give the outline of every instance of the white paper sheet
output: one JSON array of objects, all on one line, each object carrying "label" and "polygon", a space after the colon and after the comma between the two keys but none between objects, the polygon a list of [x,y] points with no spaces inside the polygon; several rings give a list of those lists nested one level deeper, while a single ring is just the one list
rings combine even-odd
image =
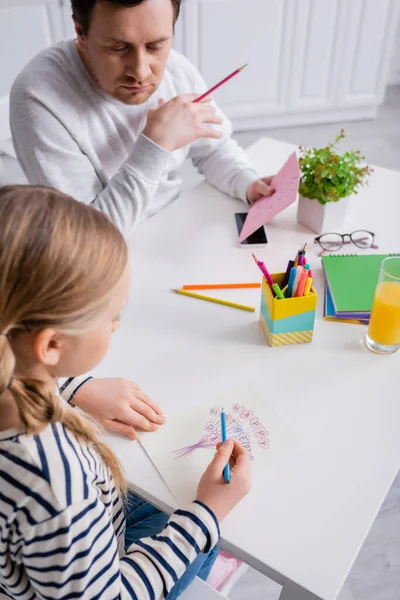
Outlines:
[{"label": "white paper sheet", "polygon": [[253,477],[262,476],[262,472],[271,461],[276,461],[294,447],[296,441],[294,436],[278,417],[267,401],[267,393],[258,392],[252,386],[235,390],[214,402],[196,407],[169,420],[155,433],[140,433],[139,439],[147,453],[179,504],[183,506],[194,500],[199,480],[213,457],[216,445],[221,439],[220,416],[222,406],[227,416],[227,437],[236,439],[249,451],[252,461]]}]

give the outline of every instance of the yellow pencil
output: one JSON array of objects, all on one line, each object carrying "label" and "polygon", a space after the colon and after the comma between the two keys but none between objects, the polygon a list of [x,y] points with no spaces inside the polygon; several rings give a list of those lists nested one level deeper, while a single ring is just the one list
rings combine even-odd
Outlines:
[{"label": "yellow pencil", "polygon": [[211,297],[190,292],[183,290],[175,289],[170,290],[175,293],[206,301],[227,306],[238,309],[243,310],[250,312],[255,312],[255,308],[253,307],[235,303]]},{"label": "yellow pencil", "polygon": [[307,277],[305,288],[303,294],[304,296],[308,296],[310,292],[313,280],[311,277]]}]

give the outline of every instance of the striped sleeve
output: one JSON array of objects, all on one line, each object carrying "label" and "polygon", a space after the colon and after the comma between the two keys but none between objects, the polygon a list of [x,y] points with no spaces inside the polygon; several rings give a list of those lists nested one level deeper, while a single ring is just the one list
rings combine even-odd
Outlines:
[{"label": "striped sleeve", "polygon": [[140,540],[129,547],[125,557],[120,560],[121,575],[122,581],[129,593],[123,600],[130,598],[145,600],[164,598],[189,566],[201,552],[208,552],[217,544],[219,537],[219,527],[216,518],[210,509],[202,503],[196,501],[185,510],[178,510],[172,515],[163,531],[158,535]]},{"label": "striped sleeve", "polygon": [[69,506],[56,516],[29,528],[29,534],[25,536],[23,552],[23,564],[31,586],[38,597],[44,600],[69,600],[75,599],[94,600],[163,599],[200,552],[208,551],[216,544],[219,536],[218,524],[213,514],[204,504],[194,503],[186,510],[180,510],[173,514],[162,533],[154,537],[141,539],[130,547],[124,557],[119,557],[116,537],[112,523],[104,505],[100,500],[92,498]]},{"label": "striped sleeve", "polygon": [[75,377],[65,378],[58,378],[57,381],[58,390],[62,398],[68,403],[72,402],[75,395],[78,390],[88,381],[94,377],[90,373],[86,373],[86,374]]}]

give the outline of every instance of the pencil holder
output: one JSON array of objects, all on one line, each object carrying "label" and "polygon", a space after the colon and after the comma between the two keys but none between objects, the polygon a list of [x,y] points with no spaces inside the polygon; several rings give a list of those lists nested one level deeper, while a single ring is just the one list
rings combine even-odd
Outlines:
[{"label": "pencil holder", "polygon": [[[283,346],[295,344],[308,343],[312,341],[314,328],[317,299],[317,294],[312,286],[308,296],[297,297],[284,299],[277,299],[274,295],[272,290],[263,276],[261,302],[260,321],[268,342],[269,346]],[[286,273],[271,274],[273,281],[281,287]]]}]

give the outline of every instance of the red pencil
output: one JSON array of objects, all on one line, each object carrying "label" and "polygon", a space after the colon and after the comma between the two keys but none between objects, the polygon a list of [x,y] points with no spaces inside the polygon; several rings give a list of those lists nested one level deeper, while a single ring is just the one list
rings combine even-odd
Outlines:
[{"label": "red pencil", "polygon": [[245,65],[236,70],[209,90],[198,98],[193,101],[196,103],[201,101],[217,89],[228,81],[235,76],[244,69],[247,65],[246,63]]}]

